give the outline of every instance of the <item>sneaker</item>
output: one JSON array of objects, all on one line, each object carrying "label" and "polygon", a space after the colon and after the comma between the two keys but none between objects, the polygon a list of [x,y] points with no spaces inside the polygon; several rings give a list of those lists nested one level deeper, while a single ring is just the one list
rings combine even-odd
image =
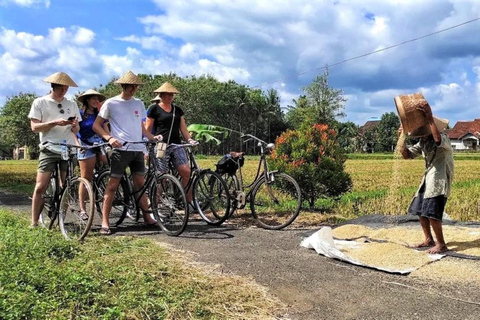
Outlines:
[{"label": "sneaker", "polygon": [[80,219],[84,220],[82,221],[86,221],[90,218],[89,217],[86,213],[87,212],[84,211],[80,212],[80,216],[79,214]]}]

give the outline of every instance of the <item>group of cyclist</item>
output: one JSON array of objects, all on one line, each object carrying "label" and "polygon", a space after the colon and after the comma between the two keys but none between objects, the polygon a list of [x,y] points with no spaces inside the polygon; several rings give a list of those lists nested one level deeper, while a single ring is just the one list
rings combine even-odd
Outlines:
[{"label": "group of cyclist", "polygon": [[[124,144],[129,141],[141,141],[144,137],[149,140],[163,140],[168,144],[181,142],[181,136],[190,143],[195,143],[188,132],[184,114],[181,108],[173,104],[174,96],[180,92],[167,82],[155,91],[158,95],[149,107],[145,117],[145,104],[139,99],[134,97],[139,85],[143,84],[140,78],[129,70],[114,83],[121,85],[121,93],[108,99],[102,94],[91,88],[76,98],[82,105],[80,110],[75,102],[64,97],[70,87],[79,87],[66,73],[58,72],[42,80],[52,85],[50,93],[34,100],[29,115],[32,130],[40,135],[40,154],[35,187],[32,199],[32,226],[37,226],[43,203],[42,195],[47,188],[51,174],[59,162],[63,181],[66,171],[66,161],[61,159],[61,146],[45,144],[45,142],[64,143],[90,146],[106,140],[113,148],[110,160],[110,178],[103,198],[101,234],[110,235],[109,216],[115,193],[125,170],[129,166],[135,188],[140,189],[144,183],[145,166],[144,157],[144,146],[136,144]],[[165,157],[157,159],[157,170],[163,173],[168,171],[169,162],[173,163],[186,185],[191,172],[184,149],[167,149]],[[86,151],[79,150],[77,155],[80,166],[81,176],[90,181],[93,179],[93,170],[97,161],[106,162],[106,157],[94,148]],[[148,204],[145,196],[140,202],[145,225],[157,224],[148,212]],[[192,197],[189,193],[186,200],[191,201]]]}]

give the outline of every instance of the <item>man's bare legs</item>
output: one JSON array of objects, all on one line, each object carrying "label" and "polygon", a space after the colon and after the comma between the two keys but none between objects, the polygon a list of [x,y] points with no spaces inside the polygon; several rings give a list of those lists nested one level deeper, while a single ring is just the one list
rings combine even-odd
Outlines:
[{"label": "man's bare legs", "polygon": [[[52,172],[37,172],[35,188],[32,197],[32,206],[31,225],[37,227],[40,214],[43,209],[44,203],[43,195],[45,192],[48,186]],[[60,184],[62,185],[65,180],[66,176],[66,171],[61,171],[60,176],[61,174]]]},{"label": "man's bare legs", "polygon": [[[149,225],[156,224],[156,220],[152,218],[148,212],[149,211],[147,198],[145,194],[143,194],[143,195],[139,202],[140,207],[142,211],[145,224]],[[135,190],[139,190],[144,186],[145,180],[144,175],[134,174],[132,176]]]},{"label": "man's bare legs", "polygon": [[416,248],[431,247],[435,245],[435,242],[432,235],[430,228],[430,219],[420,216],[419,218],[425,238],[426,239],[422,242],[412,246],[414,248]]},{"label": "man's bare legs", "polygon": [[52,172],[37,172],[35,188],[32,197],[31,225],[37,227],[40,214],[43,208],[44,200],[42,196],[45,192],[47,188]]},{"label": "man's bare legs", "polygon": [[109,216],[116,191],[120,182],[121,178],[114,177],[110,177],[110,178],[107,185],[104,196],[102,212],[102,229],[110,230],[109,229]]},{"label": "man's bare legs", "polygon": [[443,235],[442,221],[437,220],[433,219],[430,219],[430,223],[435,234],[436,239],[436,243],[434,247],[430,248],[427,252],[432,254],[437,253],[441,253],[448,250]]},{"label": "man's bare legs", "polygon": [[[419,218],[425,238],[423,242],[413,246],[414,248],[433,247],[429,249],[428,248],[427,252],[432,254],[436,253],[440,253],[448,250],[444,239],[443,234],[442,222],[438,220],[434,219],[425,218],[420,216]],[[435,233],[436,241],[434,241],[433,236],[431,232],[430,225]]]}]

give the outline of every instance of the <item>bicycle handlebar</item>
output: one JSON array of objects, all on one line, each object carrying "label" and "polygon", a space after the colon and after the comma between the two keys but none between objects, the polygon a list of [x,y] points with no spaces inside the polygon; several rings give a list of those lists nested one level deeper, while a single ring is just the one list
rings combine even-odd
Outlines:
[{"label": "bicycle handlebar", "polygon": [[178,144],[172,143],[167,146],[167,150],[169,148],[180,148],[195,147],[199,145],[200,143],[197,141],[195,144],[189,143]]},{"label": "bicycle handlebar", "polygon": [[144,145],[151,144],[156,144],[157,142],[158,141],[143,140],[141,141],[124,141],[122,145],[123,146],[127,145],[128,144],[146,144]]},{"label": "bicycle handlebar", "polygon": [[47,144],[63,146],[85,150],[87,150],[104,146],[105,145],[109,145],[108,143],[104,143],[96,144],[89,146],[80,146],[75,144],[61,143],[49,141],[46,141],[41,144],[43,145],[47,145]]},{"label": "bicycle handlebar", "polygon": [[242,138],[248,137],[250,139],[247,139],[243,142],[246,142],[252,139],[257,141],[265,145],[269,144],[264,141],[250,134],[242,134],[241,137]]}]

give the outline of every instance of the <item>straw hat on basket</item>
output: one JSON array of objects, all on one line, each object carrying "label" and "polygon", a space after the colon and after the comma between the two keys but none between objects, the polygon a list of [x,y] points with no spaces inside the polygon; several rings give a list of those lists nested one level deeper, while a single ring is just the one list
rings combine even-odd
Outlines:
[{"label": "straw hat on basket", "polygon": [[168,82],[164,82],[159,88],[154,91],[154,93],[168,93],[179,94],[180,92],[173,86]]},{"label": "straw hat on basket", "polygon": [[114,82],[117,84],[127,84],[138,85],[142,85],[143,83],[140,78],[131,71],[128,71],[121,77],[117,80]]},{"label": "straw hat on basket", "polygon": [[160,95],[156,94],[158,95],[154,96],[156,97],[150,100],[152,102],[156,102],[161,101]]},{"label": "straw hat on basket", "polygon": [[89,97],[90,96],[98,96],[99,100],[99,102],[103,102],[106,98],[104,95],[92,89],[89,89],[82,94],[77,97],[77,101],[78,101],[83,104],[85,99]]},{"label": "straw hat on basket", "polygon": [[72,87],[78,87],[78,86],[66,73],[62,72],[57,72],[42,80],[44,81],[44,82]]}]

